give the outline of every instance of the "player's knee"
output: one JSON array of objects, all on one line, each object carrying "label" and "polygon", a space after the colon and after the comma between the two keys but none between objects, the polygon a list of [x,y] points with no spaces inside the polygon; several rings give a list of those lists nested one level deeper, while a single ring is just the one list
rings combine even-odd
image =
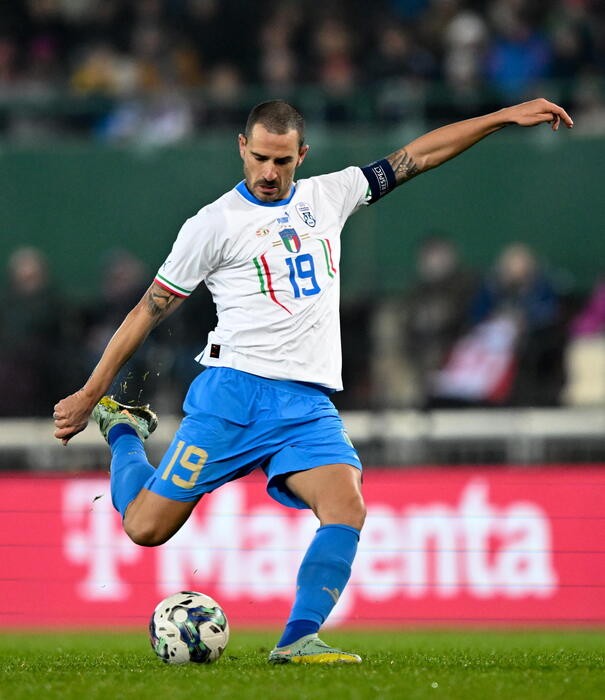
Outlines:
[{"label": "player's knee", "polygon": [[340,524],[347,525],[356,529],[361,530],[364,524],[366,516],[366,507],[362,496],[358,491],[345,496],[341,496],[337,501],[326,504],[318,509],[318,515],[322,525],[329,524]]},{"label": "player's knee", "polygon": [[350,513],[351,523],[346,523],[359,530],[362,529],[366,519],[367,511],[364,501],[360,494],[358,494],[351,500]]},{"label": "player's knee", "polygon": [[141,546],[150,547],[158,546],[166,542],[169,538],[171,533],[167,533],[158,527],[156,523],[149,521],[144,521],[139,519],[125,517],[123,524],[124,530],[130,539],[136,544]]}]

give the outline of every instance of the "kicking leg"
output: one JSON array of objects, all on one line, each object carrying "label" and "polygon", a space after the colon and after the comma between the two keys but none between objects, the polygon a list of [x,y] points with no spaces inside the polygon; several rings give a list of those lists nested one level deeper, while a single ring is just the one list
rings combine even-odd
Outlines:
[{"label": "kicking leg", "polygon": [[188,502],[177,501],[148,491],[144,486],[155,470],[146,457],[143,442],[157,426],[157,418],[148,406],[131,407],[120,403],[108,397],[104,397],[95,408],[92,415],[109,445],[112,453],[110,479],[112,502],[123,518],[123,529],[135,543],[144,546],[156,546],[168,540],[187,520],[199,499]]},{"label": "kicking leg", "polygon": [[365,508],[361,492],[361,476],[359,470],[349,465],[334,464],[292,474],[286,479],[286,485],[298,497],[310,506],[320,521],[320,526],[301,564],[297,579],[297,594],[287,625],[277,647],[272,651],[269,660],[273,663],[330,663],[339,662],[358,663],[362,660],[359,656],[332,648],[317,638],[317,632],[337,602],[350,576],[352,563],[356,553],[359,536],[365,517]]},{"label": "kicking leg", "polygon": [[123,521],[123,528],[133,542],[140,545],[149,547],[161,545],[173,536],[187,520],[197,504],[199,500],[185,502],[174,500],[152,492],[143,488],[132,502],[128,506]]}]

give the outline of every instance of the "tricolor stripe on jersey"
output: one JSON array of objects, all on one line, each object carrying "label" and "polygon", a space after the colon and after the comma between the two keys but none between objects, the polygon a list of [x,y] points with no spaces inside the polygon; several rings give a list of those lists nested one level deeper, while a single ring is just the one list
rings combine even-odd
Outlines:
[{"label": "tricolor stripe on jersey", "polygon": [[177,296],[182,298],[186,298],[192,294],[193,290],[188,290],[176,285],[165,278],[158,273],[154,280],[159,286]]},{"label": "tricolor stripe on jersey", "polygon": [[331,246],[328,239],[319,239],[321,243],[323,248],[328,275],[332,278],[336,275],[336,269],[333,262]]},{"label": "tricolor stripe on jersey", "polygon": [[253,259],[259,280],[261,293],[262,292],[266,297],[267,291],[272,301],[285,310],[289,314],[293,313],[277,299],[273,288],[270,270],[264,254]]}]

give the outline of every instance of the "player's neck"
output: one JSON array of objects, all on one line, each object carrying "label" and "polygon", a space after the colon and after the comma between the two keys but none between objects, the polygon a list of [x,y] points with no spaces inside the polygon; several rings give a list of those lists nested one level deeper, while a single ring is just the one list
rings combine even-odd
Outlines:
[{"label": "player's neck", "polygon": [[263,201],[255,196],[248,187],[246,181],[242,180],[236,187],[236,188],[244,198],[253,203],[258,205],[271,207],[278,206],[282,206],[289,203],[295,193],[296,185],[292,183],[287,197],[279,200],[271,201]]}]

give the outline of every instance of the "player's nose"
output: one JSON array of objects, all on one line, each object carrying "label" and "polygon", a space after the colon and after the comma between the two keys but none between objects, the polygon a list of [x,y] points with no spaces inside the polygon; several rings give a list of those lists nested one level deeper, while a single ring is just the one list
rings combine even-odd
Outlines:
[{"label": "player's nose", "polygon": [[265,167],[263,171],[263,177],[267,182],[271,182],[277,178],[277,170],[274,165],[270,165]]}]

